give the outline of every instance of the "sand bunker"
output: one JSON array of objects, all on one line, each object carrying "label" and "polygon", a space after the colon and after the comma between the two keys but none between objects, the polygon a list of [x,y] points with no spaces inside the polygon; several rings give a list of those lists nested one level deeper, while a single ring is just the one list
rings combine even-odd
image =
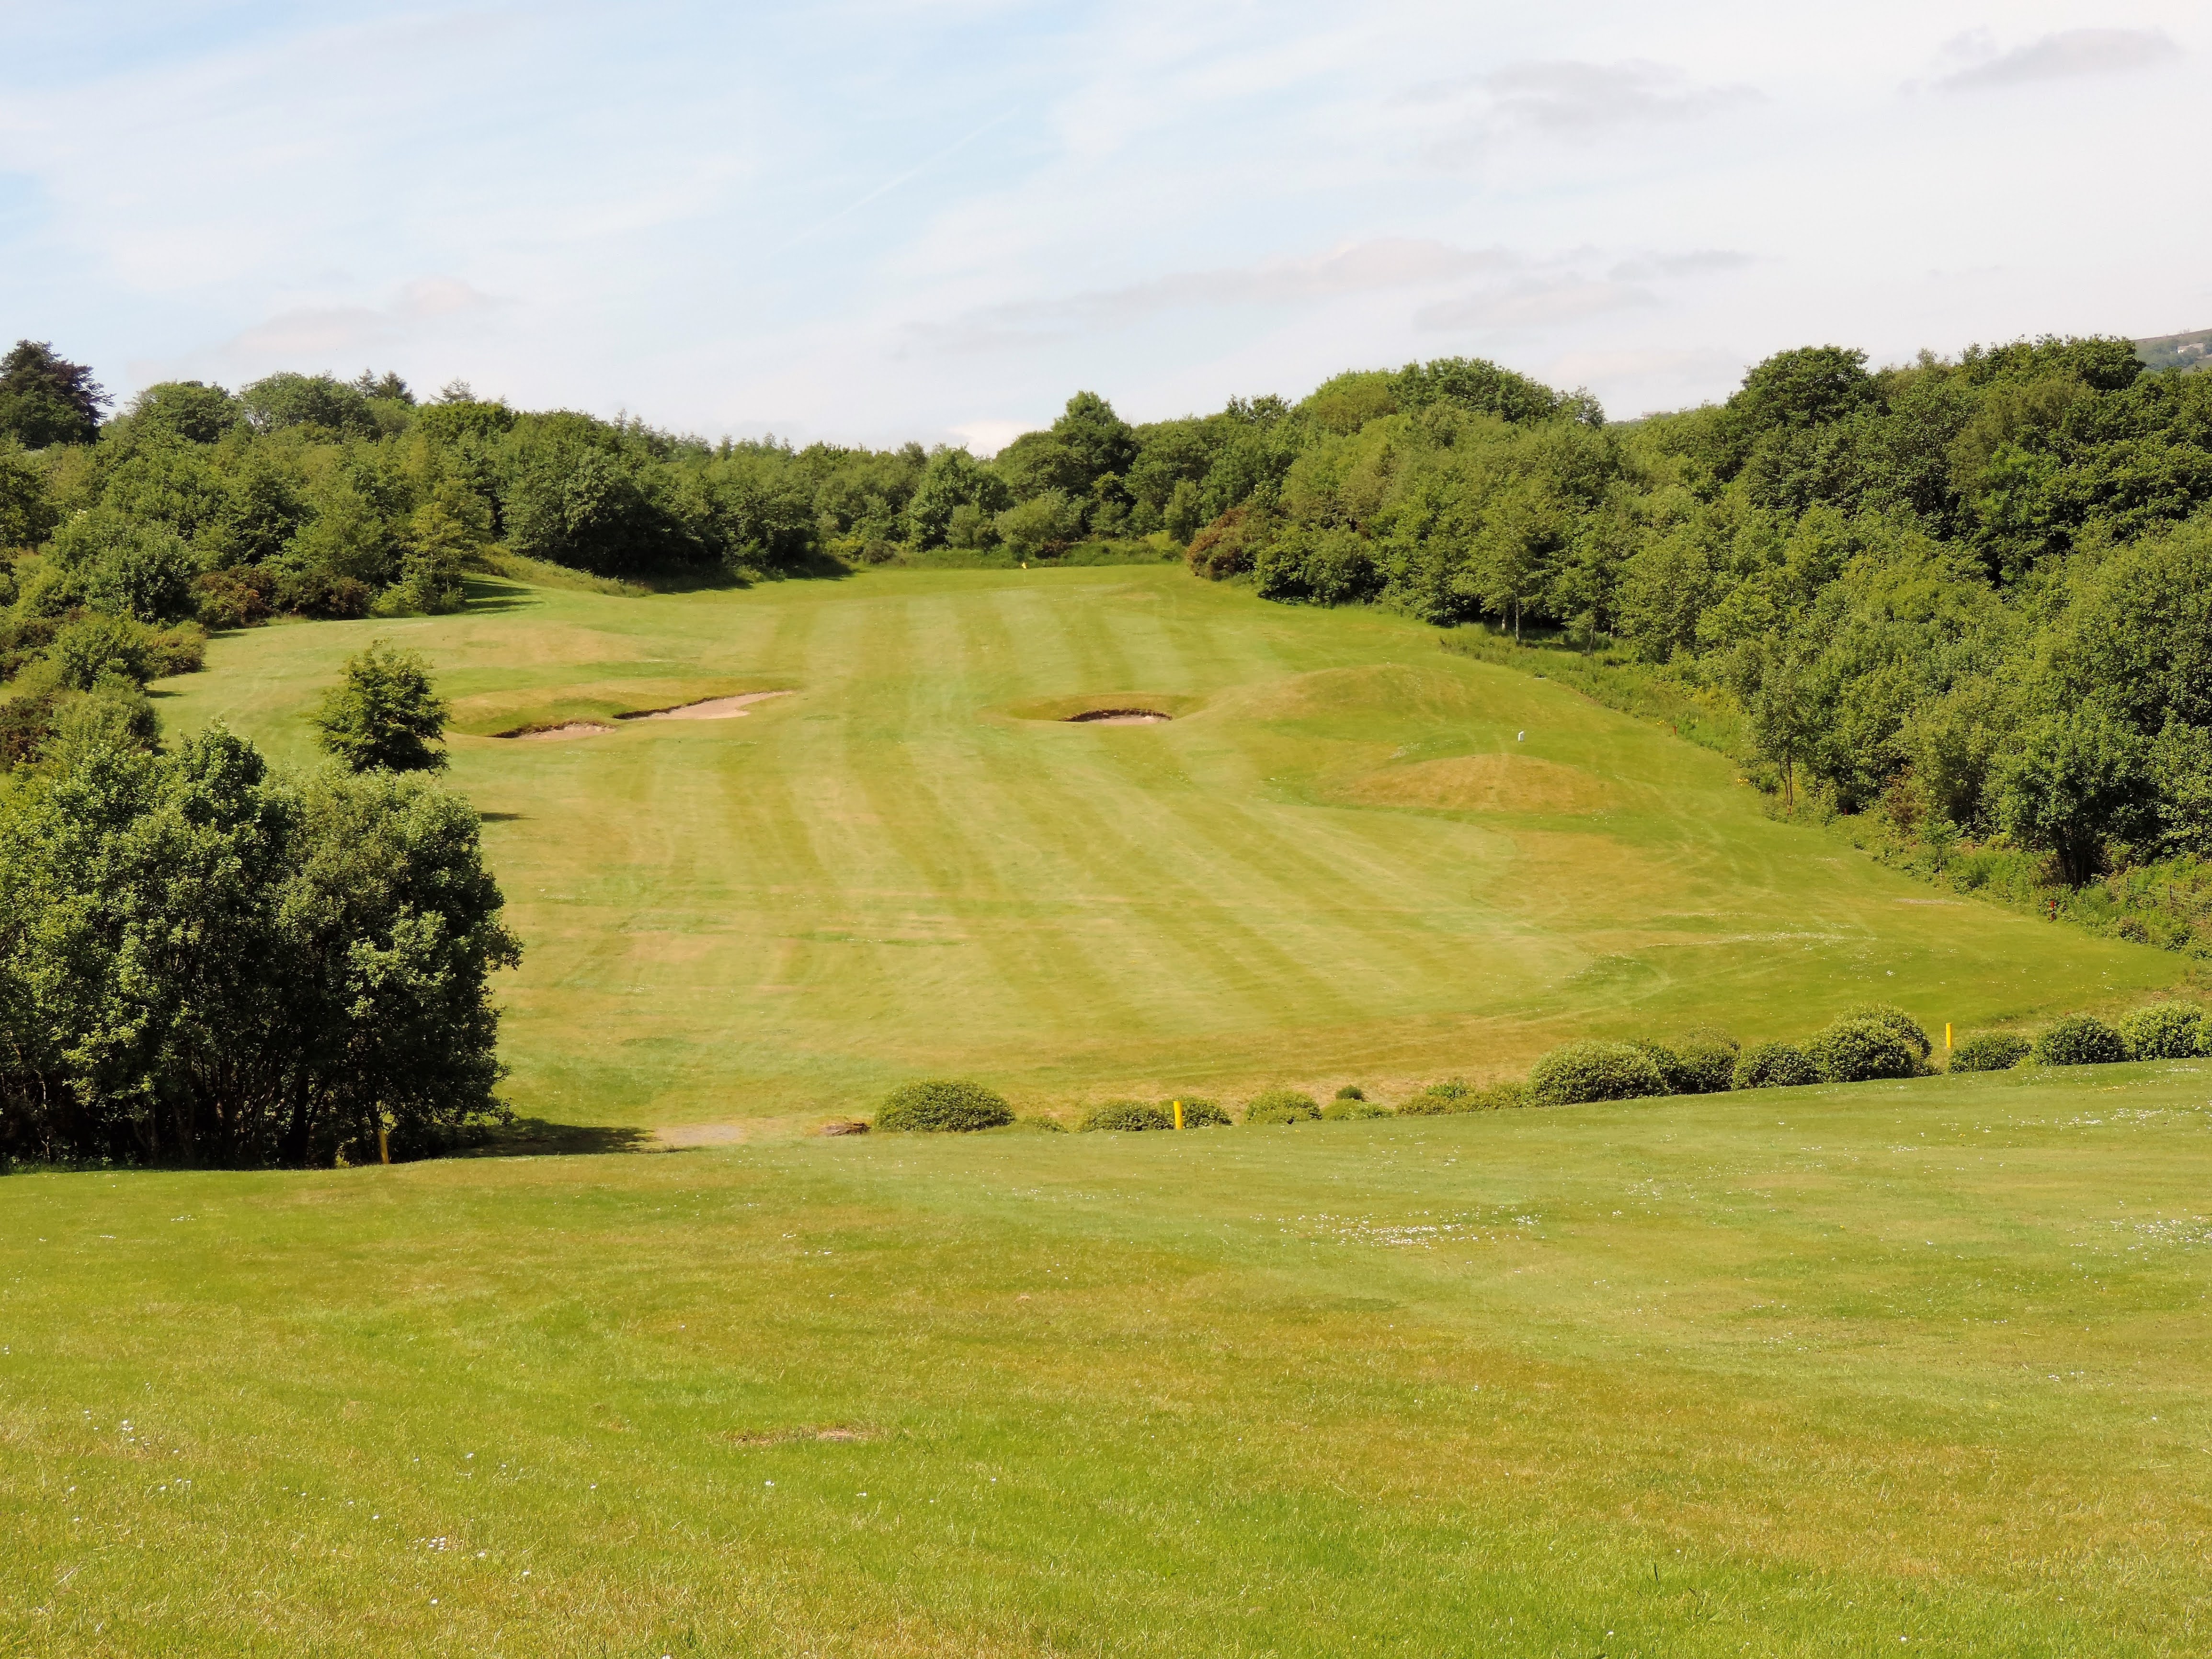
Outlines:
[{"label": "sand bunker", "polygon": [[612,726],[589,721],[574,721],[555,726],[525,730],[498,734],[509,739],[528,741],[558,740],[601,734],[615,730]]},{"label": "sand bunker", "polygon": [[1170,716],[1162,712],[1140,708],[1114,708],[1085,711],[1066,717],[1067,723],[1078,723],[1121,726],[1164,723],[1170,720]]},{"label": "sand bunker", "polygon": [[749,705],[770,698],[790,695],[787,690],[770,690],[709,699],[666,708],[625,714],[618,717],[623,720],[714,720],[741,717],[749,713]]}]

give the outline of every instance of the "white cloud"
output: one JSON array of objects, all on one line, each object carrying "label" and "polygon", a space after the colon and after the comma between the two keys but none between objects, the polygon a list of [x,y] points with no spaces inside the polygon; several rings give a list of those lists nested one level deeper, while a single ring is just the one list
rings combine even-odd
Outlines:
[{"label": "white cloud", "polygon": [[1970,59],[1966,66],[1942,76],[1936,84],[1948,90],[1970,90],[2006,88],[2037,82],[2124,73],[2150,68],[2183,57],[2180,46],[2163,30],[2094,27],[2059,31],[2007,52],[1998,52],[1985,29],[1956,38],[1948,44],[1948,56]]},{"label": "white cloud", "polygon": [[395,301],[383,307],[346,306],[291,309],[241,331],[220,349],[226,356],[252,365],[276,362],[327,366],[331,361],[386,349],[428,326],[434,328],[451,319],[483,316],[504,303],[453,278],[426,278],[409,284]]}]

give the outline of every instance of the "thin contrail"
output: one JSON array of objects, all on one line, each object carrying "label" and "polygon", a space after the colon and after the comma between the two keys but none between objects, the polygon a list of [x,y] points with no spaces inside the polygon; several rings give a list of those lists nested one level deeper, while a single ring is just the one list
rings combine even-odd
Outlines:
[{"label": "thin contrail", "polygon": [[1012,117],[1017,112],[1012,109],[995,117],[912,168],[866,193],[830,216],[805,229],[762,256],[763,259],[772,259],[929,170],[994,127]]}]

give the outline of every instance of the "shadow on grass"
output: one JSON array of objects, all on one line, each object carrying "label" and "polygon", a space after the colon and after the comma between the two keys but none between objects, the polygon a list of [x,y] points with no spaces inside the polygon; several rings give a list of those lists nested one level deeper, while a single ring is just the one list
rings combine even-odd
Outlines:
[{"label": "shadow on grass", "polygon": [[485,1131],[477,1144],[453,1148],[441,1156],[454,1158],[570,1156],[641,1152],[653,1149],[658,1144],[650,1132],[635,1127],[560,1124],[540,1119],[518,1118],[509,1125]]}]

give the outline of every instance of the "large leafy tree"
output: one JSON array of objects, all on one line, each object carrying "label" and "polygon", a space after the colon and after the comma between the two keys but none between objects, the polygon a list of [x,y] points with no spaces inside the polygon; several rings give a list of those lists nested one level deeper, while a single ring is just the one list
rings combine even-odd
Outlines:
[{"label": "large leafy tree", "polygon": [[27,447],[42,448],[57,443],[90,443],[97,436],[102,411],[110,401],[87,367],[58,356],[49,343],[19,340],[0,362],[0,434],[12,435]]},{"label": "large leafy tree", "polygon": [[416,1150],[497,1112],[496,1014],[487,1000],[488,975],[517,961],[520,947],[501,923],[501,896],[482,863],[474,811],[423,778],[328,774],[301,787],[270,772],[251,744],[216,726],[163,757],[94,742],[73,749],[58,774],[12,799],[0,823],[0,1147],[38,1158],[102,1157],[225,1164],[326,1162],[341,1150],[374,1156],[380,1129]]},{"label": "large leafy tree", "polygon": [[449,707],[436,693],[427,665],[418,653],[397,649],[379,640],[345,663],[342,682],[327,692],[315,718],[319,745],[354,772],[436,770],[447,764],[444,750],[430,746],[441,741]]}]

